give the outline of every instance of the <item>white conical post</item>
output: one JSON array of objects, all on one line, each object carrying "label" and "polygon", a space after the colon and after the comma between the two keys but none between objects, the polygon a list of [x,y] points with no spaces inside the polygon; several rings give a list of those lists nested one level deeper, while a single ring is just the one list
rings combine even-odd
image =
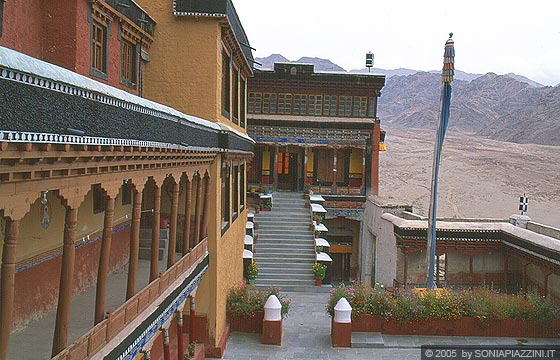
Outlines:
[{"label": "white conical post", "polygon": [[339,323],[351,323],[351,318],[352,308],[346,298],[342,297],[343,298],[340,298],[336,305],[334,309],[335,314],[334,318],[334,322]]},{"label": "white conical post", "polygon": [[280,321],[281,319],[281,310],[282,306],[279,300],[276,295],[270,295],[265,304],[264,309],[264,320],[267,321]]}]

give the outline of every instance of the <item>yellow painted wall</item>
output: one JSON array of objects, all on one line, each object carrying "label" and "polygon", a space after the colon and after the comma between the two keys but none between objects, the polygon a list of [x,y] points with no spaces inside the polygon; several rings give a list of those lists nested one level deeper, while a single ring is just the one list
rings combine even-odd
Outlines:
[{"label": "yellow painted wall", "polygon": [[221,82],[217,83],[216,79],[220,79],[221,61],[220,48],[221,32],[218,19],[213,18],[175,17],[173,14],[172,1],[138,0],[139,5],[152,16],[156,22],[154,41],[148,50],[151,60],[145,67],[143,87],[143,96],[150,99],[172,107],[182,112],[213,121],[219,119],[219,107],[216,100],[220,98],[220,92]]},{"label": "yellow painted wall", "polygon": [[352,149],[351,155],[350,158],[350,166],[349,170],[350,174],[361,174],[362,172],[363,154],[363,150],[361,149]]},{"label": "yellow painted wall", "polygon": [[[47,199],[51,209],[51,222],[48,228],[44,230],[39,221],[40,217],[41,205],[39,198],[34,202],[29,211],[22,219],[20,223],[18,243],[16,253],[18,262],[39,255],[63,245],[63,232],[65,220],[65,209],[61,204],[61,200],[52,192],[47,193]],[[78,219],[76,241],[80,241],[82,238],[86,239],[88,235],[99,233],[103,230],[104,212],[93,214],[93,194],[90,190],[78,210]],[[131,212],[131,205],[122,205],[122,196],[120,192],[115,201],[114,224],[116,226],[121,223],[129,221]]]},{"label": "yellow painted wall", "polygon": [[221,232],[221,187],[220,170],[221,160],[219,157],[212,167],[211,176],[212,180],[211,184],[208,232],[208,244],[210,257],[209,268],[197,291],[196,300],[197,311],[207,314],[211,340],[217,345],[226,325],[226,300],[229,289],[242,282],[243,264],[242,256],[244,244],[245,226],[247,219],[247,210],[242,211],[236,220],[230,223],[230,227],[222,237]]},{"label": "yellow painted wall", "polygon": [[269,171],[270,169],[270,159],[271,153],[269,150],[265,150],[262,154],[262,170],[265,171]]}]

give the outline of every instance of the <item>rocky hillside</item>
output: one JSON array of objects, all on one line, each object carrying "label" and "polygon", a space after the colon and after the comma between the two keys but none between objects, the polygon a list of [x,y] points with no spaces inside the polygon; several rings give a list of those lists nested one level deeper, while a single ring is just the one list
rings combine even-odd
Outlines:
[{"label": "rocky hillside", "polygon": [[257,68],[268,69],[274,69],[274,62],[291,62],[311,64],[315,64],[315,71],[347,72],[345,69],[327,59],[318,58],[314,57],[303,57],[298,60],[294,61],[289,60],[283,56],[279,54],[273,54],[267,57],[263,58],[257,57],[255,60],[263,65]]},{"label": "rocky hillside", "polygon": [[[560,146],[560,89],[556,87],[535,87],[507,76],[490,73],[468,82],[459,80],[454,81],[449,127],[451,130],[519,143],[531,143]],[[422,72],[407,76],[395,76],[388,79],[379,102],[379,115],[385,125],[412,128],[435,128],[437,124],[440,96],[440,75]]]}]

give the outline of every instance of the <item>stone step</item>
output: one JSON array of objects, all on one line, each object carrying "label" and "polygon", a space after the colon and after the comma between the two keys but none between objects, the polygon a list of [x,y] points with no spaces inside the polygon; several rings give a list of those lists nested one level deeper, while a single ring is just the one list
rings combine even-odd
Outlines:
[{"label": "stone step", "polygon": [[306,272],[307,271],[311,271],[312,267],[308,266],[304,264],[302,265],[298,265],[298,267],[291,267],[293,266],[288,267],[284,265],[283,267],[275,267],[269,264],[262,264],[262,262],[261,261],[258,265],[259,269],[259,272],[272,274],[277,272],[280,271],[287,275],[290,274],[301,274]]},{"label": "stone step", "polygon": [[[150,227],[149,229],[141,228],[140,231],[140,238],[151,238],[152,236],[152,230]],[[167,229],[160,229],[160,238],[168,238],[169,230]]]},{"label": "stone step", "polygon": [[[152,239],[150,238],[140,238],[139,241],[139,247],[142,248],[151,248],[151,243]],[[167,239],[161,239],[160,237],[159,246],[160,248],[164,248],[166,247]]]},{"label": "stone step", "polygon": [[[327,293],[331,291],[333,287],[330,285],[316,286],[312,285],[291,285],[273,286],[279,288],[283,292],[298,292],[319,293]],[[272,285],[265,284],[256,284],[257,287],[265,290]]]},{"label": "stone step", "polygon": [[381,333],[373,332],[352,332],[351,343],[351,348],[377,348],[384,347],[384,341]]},{"label": "stone step", "polygon": [[314,261],[316,256],[310,254],[293,253],[277,252],[276,253],[270,252],[260,252],[257,250],[254,254],[255,260],[266,260],[271,258],[273,259],[278,258],[282,258],[286,260],[286,262],[296,259]]},{"label": "stone step", "polygon": [[292,250],[299,251],[313,251],[315,246],[310,246],[310,244],[302,243],[293,243],[283,242],[279,243],[275,242],[263,242],[259,239],[259,243],[254,246],[257,249],[271,251],[275,251],[279,250],[284,251]]},{"label": "stone step", "polygon": [[287,280],[291,279],[293,281],[305,281],[314,280],[314,276],[312,270],[308,268],[308,273],[302,273],[298,274],[297,280],[296,278],[295,280],[292,274],[279,273],[275,273],[259,274],[258,277],[264,282],[265,280],[272,281],[270,282],[277,280]]},{"label": "stone step", "polygon": [[[146,248],[140,247],[139,250],[139,259],[148,260],[152,259],[151,258],[151,248]],[[158,258],[160,261],[164,259],[165,254],[165,250],[164,248],[160,248]]]},{"label": "stone step", "polygon": [[265,265],[282,264],[287,267],[292,265],[296,265],[300,266],[302,265],[312,267],[315,262],[315,258],[295,259],[290,259],[288,264],[286,258],[261,257],[260,258],[259,253],[256,253],[254,259],[258,266]]}]

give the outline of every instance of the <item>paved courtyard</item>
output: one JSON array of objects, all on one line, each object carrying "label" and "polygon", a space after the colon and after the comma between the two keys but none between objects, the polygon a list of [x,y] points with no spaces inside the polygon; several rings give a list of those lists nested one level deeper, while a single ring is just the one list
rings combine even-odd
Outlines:
[{"label": "paved courtyard", "polygon": [[[325,307],[328,297],[328,293],[285,293],[291,301],[292,305],[289,315],[284,321],[282,346],[261,345],[259,334],[231,333],[223,360],[261,360],[286,359],[420,359],[420,345],[514,345],[518,344],[518,339],[512,338],[449,337],[425,336],[403,336],[371,334],[383,340],[376,348],[363,348],[335,349],[331,347],[330,336],[330,318],[325,311]],[[560,339],[527,339],[526,345],[553,345],[560,346]]]}]

